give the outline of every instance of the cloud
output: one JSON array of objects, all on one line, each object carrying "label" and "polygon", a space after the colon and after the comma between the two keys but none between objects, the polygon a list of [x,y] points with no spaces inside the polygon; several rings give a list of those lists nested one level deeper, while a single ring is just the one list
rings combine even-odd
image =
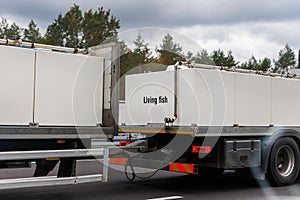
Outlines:
[{"label": "cloud", "polygon": [[168,0],[160,1],[162,0],[146,0],[142,1],[138,0],[117,1],[108,0],[104,0],[103,4],[110,7],[114,13],[114,14],[119,15],[126,27],[153,26],[181,26],[223,24],[229,24],[245,22],[260,21],[284,21],[296,19],[299,19],[300,13],[298,10],[300,2],[296,0],[267,0],[263,1],[257,0],[245,0],[241,1],[237,0],[212,0],[208,1],[198,0],[178,1]]},{"label": "cloud", "polygon": [[298,49],[300,46],[299,36],[300,32],[297,28],[300,23],[300,19],[299,21],[283,22],[252,22],[227,25],[218,25],[206,26],[204,25],[188,27],[183,27],[179,28],[180,32],[185,35],[196,38],[197,42],[201,47],[209,50],[210,51],[220,48],[228,51],[232,50],[235,56],[240,60],[244,61],[253,55],[262,60],[264,57],[277,58],[279,50],[283,48],[286,43],[290,44],[294,49]]},{"label": "cloud", "polygon": [[84,11],[91,9],[96,9],[101,6],[100,0],[73,0],[75,1],[63,0],[42,1],[36,0],[21,0],[23,1],[15,0],[11,0],[7,1],[0,1],[0,17],[5,17],[10,21],[14,21],[23,26],[27,26],[32,18],[41,28],[45,30],[48,25],[54,21],[57,17],[59,13],[65,14],[74,4],[80,5],[81,9]]},{"label": "cloud", "polygon": [[169,0],[128,0],[124,1],[114,0],[75,0],[71,1],[67,0],[40,1],[36,0],[12,0],[8,1],[1,1],[0,6],[0,13],[10,13],[27,18],[33,18],[45,22],[51,22],[60,12],[64,13],[75,3],[81,6],[82,10],[95,9],[102,6],[106,9],[110,9],[115,16],[119,17],[124,28],[155,26],[167,27],[182,26],[205,25],[210,25],[215,24],[219,25],[258,21],[288,21],[300,18],[300,13],[298,9],[300,6],[300,1],[294,0],[267,0],[263,1],[257,0],[212,0],[208,1],[198,0],[179,1]]},{"label": "cloud", "polygon": [[198,0],[180,1],[162,0],[143,1],[141,4],[139,0],[127,0],[116,4],[112,2],[110,5],[114,14],[119,14],[121,20],[121,24],[127,28],[154,26],[170,28],[183,34],[198,42],[198,45],[211,51],[219,48],[227,50],[232,50],[237,59],[245,61],[252,55],[261,58],[267,57],[276,58],[279,50],[288,42],[294,49],[300,48],[300,31],[298,28],[300,25],[300,13],[298,8],[300,7],[300,1],[294,0],[267,0],[263,1],[257,0],[246,0],[242,1],[236,0],[216,0],[204,1]]},{"label": "cloud", "polygon": [[[263,1],[259,0],[209,0],[211,1],[197,0],[178,1],[170,0],[128,0],[124,1],[114,0],[54,0],[50,1],[28,0],[11,0],[0,2],[0,17],[6,17],[10,22],[14,21],[24,27],[33,19],[44,32],[48,25],[57,17],[59,13],[65,13],[74,3],[79,4],[82,10],[95,9],[102,6],[106,9],[110,9],[112,14],[121,20],[121,32],[128,31],[132,29],[146,27],[162,27],[174,31],[174,35],[183,35],[195,42],[196,40],[197,45],[188,45],[185,39],[175,37],[179,43],[181,43],[185,50],[189,49],[197,50],[199,46],[211,50],[220,48],[227,50],[231,49],[237,58],[245,60],[253,54],[258,57],[262,57],[267,56],[275,59],[279,50],[288,42],[295,49],[300,47],[299,29],[300,23],[300,12],[298,11],[300,6],[300,1],[296,0],[267,0]],[[160,44],[162,37],[153,33],[147,37],[154,48]],[[136,39],[134,35],[130,40]],[[176,31],[181,34],[175,34]]]},{"label": "cloud", "polygon": [[253,55],[258,59],[262,59],[266,57],[273,59],[277,58],[279,50],[283,48],[286,43],[289,43],[295,50],[299,48],[300,44],[300,40],[297,38],[300,32],[297,28],[300,21],[294,21],[289,23],[283,22],[253,22],[225,25],[211,25],[209,26],[203,25],[176,27],[168,29],[164,28],[139,28],[120,32],[120,38],[128,44],[130,48],[135,48],[133,43],[139,31],[147,43],[149,43],[149,47],[154,51],[162,42],[163,37],[168,33],[172,35],[175,41],[179,43],[183,48],[183,52],[191,51],[195,53],[203,48],[211,52],[214,50],[221,49],[225,51],[231,50],[238,61],[243,62],[247,60]]}]

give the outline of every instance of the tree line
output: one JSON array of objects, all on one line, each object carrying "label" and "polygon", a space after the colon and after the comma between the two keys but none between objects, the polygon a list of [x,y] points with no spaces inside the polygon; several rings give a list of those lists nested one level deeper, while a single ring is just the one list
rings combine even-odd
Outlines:
[{"label": "tree line", "polygon": [[[83,12],[78,5],[74,4],[65,14],[59,14],[55,20],[48,26],[44,35],[40,34],[40,30],[34,20],[30,21],[27,28],[22,28],[14,22],[10,25],[4,17],[0,23],[0,38],[5,38],[15,40],[21,39],[27,41],[53,45],[77,48],[86,48],[97,45],[105,41],[118,41],[118,29],[120,29],[120,20],[111,14],[110,10],[105,10],[102,6],[95,10],[90,10]],[[182,49],[181,45],[175,41],[171,34],[166,34],[159,45],[153,53],[149,48],[149,44],[145,41],[139,32],[134,42],[134,49],[129,49],[123,40],[121,43],[121,76],[137,66],[143,66],[153,62],[162,66],[171,65],[179,61],[188,61],[197,63],[221,66],[234,67],[252,70],[269,71],[283,73],[287,73],[289,69],[296,66],[296,58],[295,53],[287,43],[283,49],[278,52],[278,58],[271,61],[271,59],[266,57],[262,60],[256,59],[253,54],[248,61],[240,63],[235,59],[231,50],[227,52],[220,49],[215,50],[210,53],[205,49],[201,49],[195,53],[189,51],[185,54]],[[144,69],[138,68],[142,72],[145,70],[156,70],[151,68],[152,64]]]},{"label": "tree line", "polygon": [[36,23],[32,19],[29,23],[27,28],[23,28],[16,24],[15,22],[10,25],[5,18],[2,18],[0,25],[0,37],[15,40],[21,39],[27,41],[40,43],[75,48],[85,48],[97,45],[108,39],[113,39],[117,40],[117,31],[120,27],[120,21],[115,16],[111,15],[110,10],[105,10],[101,7],[94,11],[91,9],[83,13],[78,5],[74,4],[64,15],[59,14],[55,20],[48,26],[44,35],[42,35]]},{"label": "tree line", "polygon": [[[277,59],[273,59],[273,62],[270,58],[266,57],[262,59],[256,59],[254,55],[251,56],[248,61],[240,63],[235,59],[231,50],[225,52],[220,49],[214,50],[210,53],[205,49],[200,49],[194,56],[193,52],[189,51],[185,55],[182,50],[182,48],[179,43],[175,42],[173,38],[169,33],[163,38],[159,48],[155,50],[160,55],[157,57],[153,56],[153,54],[148,47],[148,42],[147,44],[143,38],[139,32],[134,42],[135,46],[133,50],[128,50],[127,55],[129,63],[127,64],[130,71],[130,66],[137,66],[149,63],[150,62],[155,63],[159,63],[165,65],[171,65],[179,61],[188,61],[201,64],[214,65],[226,67],[233,67],[251,70],[262,71],[266,71],[280,73],[284,74],[288,73],[288,70],[296,67],[296,56],[294,50],[287,44],[279,51]],[[129,57],[134,59],[130,61]]]}]

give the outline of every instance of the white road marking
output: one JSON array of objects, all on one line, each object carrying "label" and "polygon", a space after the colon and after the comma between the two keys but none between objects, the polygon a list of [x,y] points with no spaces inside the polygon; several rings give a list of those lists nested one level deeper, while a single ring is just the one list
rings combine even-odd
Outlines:
[{"label": "white road marking", "polygon": [[183,197],[181,196],[172,196],[168,197],[162,197],[158,198],[146,199],[149,200],[172,200],[179,199],[183,199]]}]

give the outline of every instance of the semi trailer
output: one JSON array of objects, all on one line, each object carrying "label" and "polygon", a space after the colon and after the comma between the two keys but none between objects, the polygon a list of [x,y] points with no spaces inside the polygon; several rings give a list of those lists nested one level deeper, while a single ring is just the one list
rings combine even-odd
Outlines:
[{"label": "semi trailer", "polygon": [[[112,94],[112,88],[115,88],[119,75],[119,43],[111,43],[92,47],[86,50],[39,44],[3,39],[0,46],[0,56],[1,60],[0,75],[0,168],[16,168],[36,165],[33,178],[0,180],[0,189],[79,183],[101,181],[107,181],[108,149],[102,146],[93,147],[93,141],[101,141],[113,136],[117,130],[116,122],[113,118],[117,113],[118,101]],[[76,160],[102,159],[104,163],[103,174],[93,174],[86,176],[76,176]],[[46,176],[59,163],[58,175],[54,177]]]}]

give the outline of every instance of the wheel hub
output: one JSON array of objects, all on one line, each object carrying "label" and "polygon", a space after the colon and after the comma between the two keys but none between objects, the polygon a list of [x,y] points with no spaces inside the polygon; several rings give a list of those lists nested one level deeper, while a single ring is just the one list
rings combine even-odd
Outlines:
[{"label": "wheel hub", "polygon": [[284,144],[277,152],[276,159],[276,163],[277,169],[280,175],[286,177],[290,175],[293,171],[295,164],[295,159],[293,150],[289,146],[285,145]]}]

